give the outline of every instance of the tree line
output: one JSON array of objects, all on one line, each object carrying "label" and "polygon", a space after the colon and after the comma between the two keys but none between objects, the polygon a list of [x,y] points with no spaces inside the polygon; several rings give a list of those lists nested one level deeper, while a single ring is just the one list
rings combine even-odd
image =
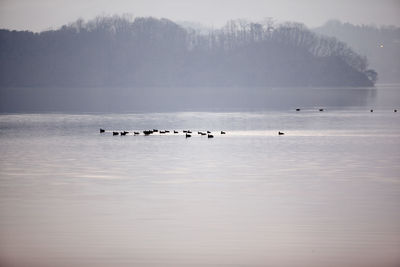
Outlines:
[{"label": "tree line", "polygon": [[400,83],[400,28],[395,26],[385,26],[363,25],[355,25],[348,23],[344,23],[337,20],[330,20],[322,26],[317,28],[313,29],[316,33],[323,34],[329,36],[333,36],[346,43],[359,53],[368,57],[369,62],[371,67],[375,69],[379,74],[379,81],[385,83]]},{"label": "tree line", "polygon": [[348,45],[331,37],[327,37],[314,33],[301,24],[295,23],[287,23],[276,25],[270,21],[263,23],[255,23],[242,20],[229,21],[223,28],[212,30],[205,34],[193,29],[184,28],[167,19],[143,18],[133,18],[125,16],[114,16],[110,17],[100,17],[86,22],[81,19],[57,29],[40,32],[0,30],[0,86],[7,86],[134,86],[331,86],[371,86],[377,81],[377,73],[373,70],[368,69],[367,59],[354,52]]}]

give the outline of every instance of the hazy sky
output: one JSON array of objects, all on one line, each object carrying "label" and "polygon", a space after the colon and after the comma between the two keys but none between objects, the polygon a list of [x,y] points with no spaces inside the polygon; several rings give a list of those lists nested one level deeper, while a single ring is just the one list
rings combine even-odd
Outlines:
[{"label": "hazy sky", "polygon": [[245,18],[255,21],[267,17],[271,17],[278,21],[295,21],[302,22],[311,27],[320,25],[329,19],[335,18],[356,24],[374,24],[378,25],[389,24],[400,26],[400,0],[0,0],[0,28],[41,31],[50,28],[57,28],[64,24],[74,21],[78,18],[91,19],[98,15],[131,14],[135,16],[144,16],[165,17],[174,20],[181,20],[200,22],[207,25],[222,26],[228,19]]}]

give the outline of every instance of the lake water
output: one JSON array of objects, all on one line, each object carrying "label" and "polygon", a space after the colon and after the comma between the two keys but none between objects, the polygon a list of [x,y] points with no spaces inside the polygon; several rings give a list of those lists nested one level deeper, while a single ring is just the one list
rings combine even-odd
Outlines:
[{"label": "lake water", "polygon": [[[32,266],[246,266],[400,266],[400,112],[393,112],[400,104],[400,90],[392,87],[377,90],[369,100],[338,107],[328,105],[323,113],[314,106],[305,107],[298,113],[294,108],[248,112],[193,112],[97,114],[0,114],[0,266]],[[190,139],[180,134],[142,136],[112,136],[111,130],[141,130],[154,128],[174,130],[211,130],[216,136],[211,140],[194,132]],[[107,132],[101,135],[98,128],[106,128]],[[219,130],[227,130],[227,135],[220,135]],[[278,137],[278,131],[286,134]]]}]

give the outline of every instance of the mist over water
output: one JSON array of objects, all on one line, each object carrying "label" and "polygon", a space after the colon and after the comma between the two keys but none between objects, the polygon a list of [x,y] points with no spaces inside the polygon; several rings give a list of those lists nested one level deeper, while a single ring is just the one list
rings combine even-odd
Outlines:
[{"label": "mist over water", "polygon": [[[263,99],[269,108],[253,111],[234,110],[215,112],[198,111],[76,114],[55,113],[17,114],[0,114],[0,265],[7,266],[284,266],[398,266],[400,246],[400,151],[400,113],[392,112],[398,105],[400,96],[398,86],[373,89],[362,88],[349,90],[309,89],[300,90],[296,100],[287,97],[284,90]],[[111,131],[154,129],[180,130],[180,134],[167,134],[112,136]],[[198,136],[197,130],[214,132],[214,139]],[[193,130],[192,138],[185,138],[181,130]],[[103,134],[99,134],[99,127],[108,130]],[[282,105],[277,108],[273,104],[280,100]],[[220,135],[221,130],[227,131],[227,135]],[[318,111],[319,106],[326,109],[322,112]],[[278,137],[278,131],[286,134]]]},{"label": "mist over water", "polygon": [[398,86],[394,85],[386,85],[388,86],[344,88],[321,87],[195,87],[152,87],[132,88],[128,87],[94,88],[14,88],[4,89],[0,95],[0,112],[66,112],[70,113],[83,112],[164,112],[187,111],[252,111],[275,110],[291,110],[298,108],[333,107],[337,108],[374,106],[381,105],[377,99],[377,91],[384,91],[383,97],[387,97],[386,101],[392,101],[392,105],[396,106]]},{"label": "mist over water", "polygon": [[[398,0],[302,1],[187,0],[74,1],[57,0],[47,1],[0,1],[0,267],[239,267],[314,267],[329,266],[352,267],[400,267],[400,80]],[[324,24],[327,18],[338,18]],[[398,26],[382,26],[385,22]],[[192,130],[190,137],[183,130]],[[358,24],[375,23],[380,26]]]}]

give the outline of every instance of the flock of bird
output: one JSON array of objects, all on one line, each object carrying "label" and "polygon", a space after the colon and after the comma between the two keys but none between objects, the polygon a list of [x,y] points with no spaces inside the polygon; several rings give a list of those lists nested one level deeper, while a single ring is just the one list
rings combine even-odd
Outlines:
[{"label": "flock of bird", "polygon": [[[172,133],[171,132],[170,130],[163,130],[154,129],[150,130],[143,130],[142,133],[145,137],[153,134],[155,133],[164,134]],[[197,134],[202,136],[206,136],[205,135],[209,138],[214,138],[214,135],[210,132],[212,131],[208,131],[202,132],[204,131],[198,131]],[[123,132],[116,131],[112,131],[113,136],[119,136],[117,135],[125,136],[130,133],[127,131],[121,131]],[[192,131],[190,130],[183,130],[182,132],[184,133],[186,138],[188,138],[192,137]],[[137,131],[133,131],[133,135],[140,135],[141,133],[142,132]],[[179,130],[172,130],[173,134],[179,134]],[[100,133],[104,133],[107,131],[104,129],[100,128]],[[227,133],[224,131],[220,131],[221,136]]]},{"label": "flock of bird", "polygon": [[[148,136],[155,133],[163,134],[167,134],[170,133],[170,130],[163,130],[153,129],[151,130],[144,130],[142,131],[143,135]],[[207,135],[208,138],[214,138],[214,136],[211,132],[207,130],[206,132],[200,131],[197,132],[197,134],[203,136]],[[125,136],[130,133],[127,131],[117,132],[119,131],[114,131],[112,132],[113,136],[122,135],[120,136]],[[188,138],[192,137],[192,131],[190,130],[183,130],[182,132],[184,133],[186,138]],[[140,132],[134,130],[133,134],[136,135],[140,135]],[[104,133],[107,131],[104,129],[100,128],[100,133]],[[175,130],[173,130],[173,134],[179,134],[179,131]],[[278,135],[284,135],[285,133],[280,131],[279,130]],[[227,133],[224,131],[220,131],[221,136],[222,135]],[[318,111],[322,112],[325,110],[321,107]],[[302,110],[299,108],[296,108],[297,113],[298,112]],[[374,112],[374,110],[370,108],[370,112]],[[397,112],[397,109],[394,109],[393,112]]]}]

